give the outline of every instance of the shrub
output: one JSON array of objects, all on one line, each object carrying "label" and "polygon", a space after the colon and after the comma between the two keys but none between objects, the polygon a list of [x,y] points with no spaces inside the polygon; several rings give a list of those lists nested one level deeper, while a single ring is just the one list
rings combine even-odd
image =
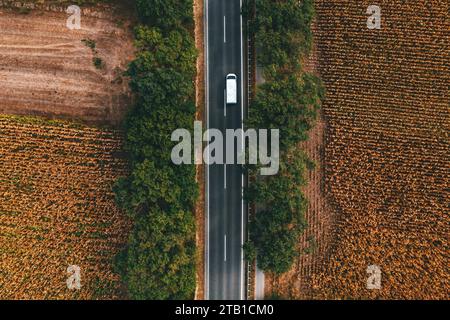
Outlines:
[{"label": "shrub", "polygon": [[102,59],[98,57],[94,57],[93,59],[93,63],[96,68],[98,69],[102,69],[104,66],[103,60]]}]

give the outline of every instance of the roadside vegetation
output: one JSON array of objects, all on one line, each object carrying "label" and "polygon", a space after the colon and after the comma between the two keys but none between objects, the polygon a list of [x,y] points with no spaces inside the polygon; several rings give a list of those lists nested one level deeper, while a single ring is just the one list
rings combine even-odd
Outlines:
[{"label": "roadside vegetation", "polygon": [[[298,1],[294,0],[277,1],[265,0],[248,0],[244,7],[244,13],[249,19],[249,35],[255,39],[258,65],[263,66],[265,82],[257,87],[256,95],[249,108],[249,118],[245,126],[257,129],[280,129],[280,172],[274,176],[258,178],[256,167],[248,167],[249,176],[252,182],[246,192],[246,200],[258,208],[258,213],[251,220],[249,226],[250,235],[245,247],[246,255],[249,260],[257,259],[258,265],[263,271],[279,274],[289,271],[298,253],[297,247],[299,237],[306,227],[304,218],[307,202],[300,189],[305,183],[305,171],[315,166],[298,147],[299,143],[308,139],[308,132],[314,125],[324,92],[320,79],[313,75],[302,71],[301,59],[310,52],[312,45],[311,22],[314,16],[313,0]],[[255,6],[257,14],[253,16]]]},{"label": "roadside vegetation", "polygon": [[175,166],[170,159],[172,146],[171,133],[178,128],[192,129],[195,117],[195,92],[194,81],[196,73],[196,52],[193,34],[193,8],[191,0],[175,1],[137,0],[136,5],[142,22],[135,30],[136,59],[129,65],[130,86],[135,96],[136,103],[128,116],[125,124],[126,134],[126,150],[129,156],[131,173],[128,177],[119,179],[115,187],[117,202],[133,218],[134,226],[125,249],[117,256],[115,265],[128,289],[129,299],[193,299],[196,285],[196,274],[195,267],[196,259],[194,205],[198,195],[195,166]]},{"label": "roadside vegetation", "polygon": [[24,8],[21,10],[30,9],[32,8],[27,8],[27,5],[32,4],[38,4],[36,5],[47,4],[52,5],[57,4],[66,5],[64,4],[71,5],[94,5],[100,3],[110,3],[114,1],[112,0],[30,0],[18,2],[14,0],[3,0],[3,4],[1,5],[8,6]]}]

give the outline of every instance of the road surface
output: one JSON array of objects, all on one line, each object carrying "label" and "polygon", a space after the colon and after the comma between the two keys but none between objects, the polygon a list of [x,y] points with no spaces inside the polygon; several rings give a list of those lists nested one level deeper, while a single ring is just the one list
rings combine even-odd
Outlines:
[{"label": "road surface", "polygon": [[[212,164],[207,167],[206,240],[206,278],[205,285],[206,299],[219,300],[237,300],[246,298],[246,274],[244,264],[242,246],[245,239],[247,218],[245,205],[242,198],[244,181],[245,181],[241,165]],[[205,6],[207,85],[207,116],[208,128],[218,129],[225,135],[225,130],[242,128],[246,98],[244,94],[243,38],[240,0],[205,0]],[[238,104],[225,106],[225,78],[228,73],[235,73],[238,77]]]}]

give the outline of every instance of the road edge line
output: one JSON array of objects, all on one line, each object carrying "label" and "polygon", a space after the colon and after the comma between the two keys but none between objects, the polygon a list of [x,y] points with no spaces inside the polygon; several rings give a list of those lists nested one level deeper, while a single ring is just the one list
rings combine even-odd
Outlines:
[{"label": "road edge line", "polygon": [[[244,171],[241,174],[241,235],[241,296],[241,300],[247,300],[244,298],[246,290],[246,286],[244,280],[244,274],[245,270],[244,265],[244,257],[243,253],[244,239]],[[241,126],[242,132],[244,129],[244,79],[244,58],[243,49],[244,51],[243,42],[243,28],[242,5],[242,0],[240,0],[240,28],[241,50]],[[245,142],[243,134],[241,139]],[[245,151],[244,143],[243,142],[242,147]]]},{"label": "road edge line", "polygon": [[[204,0],[204,36],[205,72],[205,94],[206,106],[205,110],[206,116],[206,125],[207,131],[209,128],[209,63],[209,46],[208,42],[209,38],[208,31],[208,4],[209,0]],[[209,300],[209,245],[210,247],[209,240],[209,164],[205,164],[206,166],[206,177],[205,214],[206,233],[205,236],[205,270],[205,300]]]}]

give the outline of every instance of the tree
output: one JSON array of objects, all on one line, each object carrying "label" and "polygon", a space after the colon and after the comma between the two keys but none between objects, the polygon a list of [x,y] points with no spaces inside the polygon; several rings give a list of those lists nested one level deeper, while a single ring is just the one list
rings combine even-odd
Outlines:
[{"label": "tree", "polygon": [[276,75],[274,79],[259,86],[256,97],[250,109],[250,115],[247,123],[248,127],[261,128],[280,129],[280,149],[286,150],[300,141],[306,140],[308,136],[308,131],[313,127],[323,94],[319,79],[311,75],[304,75],[300,78],[295,74],[288,75]]},{"label": "tree", "polygon": [[187,101],[189,99],[193,99],[195,93],[193,82],[196,72],[196,62],[197,52],[192,37],[185,31],[180,30],[176,31],[170,31],[165,38],[159,29],[142,26],[135,29],[136,36],[135,45],[140,51],[135,59],[130,65],[127,73],[131,77],[130,86],[133,91],[142,102],[142,106],[153,105],[160,105],[169,103],[173,106],[176,106]]},{"label": "tree", "polygon": [[156,162],[162,162],[166,163],[170,161],[171,150],[176,143],[171,141],[171,134],[175,129],[182,128],[193,131],[193,120],[195,109],[195,105],[193,101],[188,101],[175,107],[168,105],[159,106],[155,105],[147,106],[140,105],[136,107],[141,110],[135,110],[129,116],[126,122],[127,134],[127,138],[126,149],[133,161],[140,162],[146,159],[150,159]]},{"label": "tree", "polygon": [[256,251],[258,266],[261,270],[278,274],[288,271],[294,260],[297,255],[296,244],[298,240],[299,232],[284,224],[280,224],[276,219],[276,214],[271,211],[262,211],[257,214],[255,219],[250,225],[250,234],[252,241],[247,246],[248,252]]},{"label": "tree", "polygon": [[195,290],[195,264],[196,260],[194,206],[198,193],[195,165],[175,166],[170,157],[172,148],[176,143],[171,141],[171,134],[175,129],[184,128],[192,131],[196,112],[194,79],[196,74],[196,61],[197,53],[192,35],[186,28],[192,31],[192,1],[156,0],[137,0],[138,10],[145,24],[136,28],[135,34],[136,58],[129,66],[130,86],[135,96],[136,104],[128,115],[125,123],[126,137],[126,150],[129,156],[131,174],[118,180],[114,189],[118,204],[134,218],[134,228],[130,236],[127,247],[117,256],[115,266],[127,286],[131,299],[193,299]]},{"label": "tree", "polygon": [[312,45],[312,34],[310,25],[315,13],[312,0],[283,0],[279,1],[267,0],[257,0],[253,1],[247,1],[244,7],[244,14],[251,12],[251,6],[256,5],[256,14],[255,18],[250,20],[249,27],[249,32],[255,36],[256,44],[258,51],[258,62],[263,66],[268,67],[274,64],[277,68],[289,65],[290,69],[298,67],[302,56],[306,54],[311,50]]},{"label": "tree", "polygon": [[138,14],[145,25],[156,26],[166,30],[171,30],[183,27],[192,28],[193,24],[193,4],[192,0],[136,0]]},{"label": "tree", "polygon": [[193,299],[193,294],[195,290],[195,222],[191,213],[174,207],[163,211],[154,207],[135,219],[135,227],[130,236],[127,248],[117,257],[115,263],[116,269],[128,285],[129,294],[131,299],[145,300],[150,299],[164,300],[169,299]]},{"label": "tree", "polygon": [[[304,173],[307,162],[307,156],[300,154],[294,154],[285,152],[280,162],[280,171],[278,175],[256,180],[248,187],[245,194],[247,201],[257,204],[263,208],[249,223],[250,239],[244,247],[248,259],[256,257],[259,266],[262,270],[279,274],[288,271],[297,255],[296,244],[299,236],[307,226],[304,218],[307,202],[300,190],[301,186],[305,185]],[[256,171],[251,171],[252,176]]]}]

